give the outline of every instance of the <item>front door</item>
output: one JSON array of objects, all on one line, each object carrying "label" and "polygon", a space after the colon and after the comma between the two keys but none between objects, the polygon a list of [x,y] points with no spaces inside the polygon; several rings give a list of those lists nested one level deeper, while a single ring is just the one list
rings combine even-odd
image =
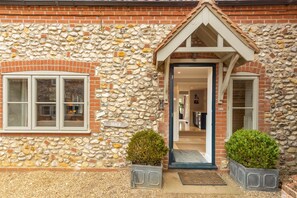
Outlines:
[{"label": "front door", "polygon": [[215,64],[172,64],[170,68],[171,81],[170,84],[170,133],[169,137],[170,144],[169,168],[204,168],[211,169],[216,168],[215,163],[215,90]]}]

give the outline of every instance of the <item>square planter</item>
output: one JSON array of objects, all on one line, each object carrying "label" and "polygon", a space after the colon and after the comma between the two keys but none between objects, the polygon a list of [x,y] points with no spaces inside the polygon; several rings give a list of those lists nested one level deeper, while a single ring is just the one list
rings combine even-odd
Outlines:
[{"label": "square planter", "polygon": [[163,179],[162,172],[163,166],[158,166],[140,165],[132,164],[131,167],[131,188],[161,188]]},{"label": "square planter", "polygon": [[269,169],[251,168],[247,168],[231,159],[230,159],[229,163],[230,175],[237,183],[243,187],[248,190],[269,191],[276,191],[280,189],[278,189],[279,179],[279,170],[275,169]]}]

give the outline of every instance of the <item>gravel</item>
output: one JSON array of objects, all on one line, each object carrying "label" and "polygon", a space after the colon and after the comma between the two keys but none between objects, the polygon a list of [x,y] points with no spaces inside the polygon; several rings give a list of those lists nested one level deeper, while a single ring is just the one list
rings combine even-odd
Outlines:
[{"label": "gravel", "polygon": [[[128,170],[122,170],[114,172],[86,172],[78,171],[74,172],[68,171],[23,171],[11,172],[13,171],[0,172],[0,198],[18,198],[45,197],[49,198],[64,197],[114,197],[112,198],[120,197],[139,198],[146,197],[150,198],[155,197],[166,197],[170,198],[189,197],[229,197],[231,196],[223,195],[218,196],[212,195],[187,194],[175,193],[166,193],[159,189],[130,189],[130,174]],[[239,196],[242,198],[246,197],[273,198],[281,197],[280,192],[272,193],[265,192],[243,191],[243,194]]]}]

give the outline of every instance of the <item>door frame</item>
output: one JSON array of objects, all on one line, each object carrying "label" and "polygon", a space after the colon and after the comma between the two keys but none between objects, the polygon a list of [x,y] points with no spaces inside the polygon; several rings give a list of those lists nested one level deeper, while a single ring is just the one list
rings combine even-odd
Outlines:
[{"label": "door frame", "polygon": [[[170,87],[169,94],[169,148],[169,163],[168,167],[170,168],[187,169],[217,169],[217,167],[215,161],[215,117],[216,87],[216,64],[214,63],[172,63],[174,64],[170,64],[170,76],[169,89]],[[212,154],[212,159],[211,163],[191,163],[177,162],[173,162],[173,130],[174,118],[173,114],[174,106],[174,68],[177,67],[208,67],[212,68],[212,100],[211,98],[212,113],[211,118],[212,116],[212,140],[211,144],[212,151],[211,156]]]}]

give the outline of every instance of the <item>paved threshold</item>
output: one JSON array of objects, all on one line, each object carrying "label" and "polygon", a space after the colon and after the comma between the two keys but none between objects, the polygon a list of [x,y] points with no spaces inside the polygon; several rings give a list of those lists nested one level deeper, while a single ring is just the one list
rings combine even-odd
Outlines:
[{"label": "paved threshold", "polygon": [[227,173],[218,173],[227,184],[226,186],[221,186],[199,185],[183,185],[181,182],[178,174],[177,171],[166,171],[168,172],[164,172],[164,177],[163,192],[166,193],[179,193],[188,194],[215,195],[232,195],[237,196],[241,194],[242,193],[242,189],[233,182]]}]

